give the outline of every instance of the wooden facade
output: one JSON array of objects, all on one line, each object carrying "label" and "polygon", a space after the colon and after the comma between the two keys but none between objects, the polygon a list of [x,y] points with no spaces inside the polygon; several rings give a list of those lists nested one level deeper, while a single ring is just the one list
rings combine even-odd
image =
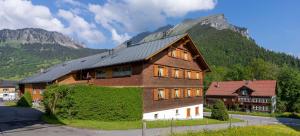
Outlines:
[{"label": "wooden facade", "polygon": [[274,112],[276,108],[276,81],[270,80],[269,81],[265,80],[259,80],[257,81],[239,81],[217,82],[213,82],[212,84],[207,91],[206,98],[206,105],[211,105],[215,102],[214,101],[218,99],[224,102],[224,103],[228,109],[236,110],[238,109],[244,111],[257,112]]},{"label": "wooden facade", "polygon": [[[203,104],[203,79],[205,75],[205,72],[209,71],[201,55],[189,37],[186,36],[164,49],[150,56],[147,60],[143,61],[128,63],[106,67],[87,69],[73,72],[62,77],[54,81],[53,83],[64,84],[69,84],[86,83],[101,86],[126,87],[142,87],[144,91],[143,94],[143,105],[144,113],[162,110],[199,104]],[[26,84],[24,89],[33,92],[33,88],[37,88],[37,85],[31,84]],[[41,96],[37,96],[32,93],[35,101],[41,99]],[[159,91],[163,91],[163,96],[159,96]],[[46,84],[43,84],[40,88],[45,88]],[[195,111],[199,114],[199,108]],[[164,98],[157,98],[162,97]]]}]

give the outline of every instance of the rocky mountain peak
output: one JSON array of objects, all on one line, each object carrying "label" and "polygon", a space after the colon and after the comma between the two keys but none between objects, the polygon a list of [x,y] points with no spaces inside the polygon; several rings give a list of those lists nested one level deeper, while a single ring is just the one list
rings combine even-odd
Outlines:
[{"label": "rocky mountain peak", "polygon": [[178,24],[174,26],[170,25],[163,26],[152,32],[141,33],[129,40],[133,43],[142,42],[152,41],[153,40],[162,38],[165,36],[171,36],[185,33],[197,25],[207,25],[214,28],[218,30],[229,29],[236,32],[241,34],[243,36],[249,38],[248,31],[246,28],[236,26],[229,23],[224,15],[225,14],[215,14],[217,15],[205,16],[207,17],[202,17],[195,19],[187,19]]},{"label": "rocky mountain peak", "polygon": [[83,48],[84,46],[78,42],[75,41],[69,37],[61,33],[53,31],[48,31],[43,29],[37,28],[25,28],[23,29],[15,29],[17,30],[6,29],[0,30],[0,43],[5,43],[14,42],[24,44],[31,44],[35,43],[44,44],[58,44],[67,47],[77,49]]}]

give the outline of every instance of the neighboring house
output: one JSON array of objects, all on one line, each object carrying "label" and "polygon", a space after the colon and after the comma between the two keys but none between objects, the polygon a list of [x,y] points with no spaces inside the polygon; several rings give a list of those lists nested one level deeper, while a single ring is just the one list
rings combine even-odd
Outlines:
[{"label": "neighboring house", "polygon": [[0,80],[0,100],[15,100],[17,97],[17,91],[16,86],[17,88],[17,82],[15,81]]},{"label": "neighboring house", "polygon": [[212,83],[206,93],[206,101],[207,105],[211,105],[216,99],[220,99],[224,102],[228,109],[230,109],[234,107],[235,106],[239,106],[239,108],[245,111],[249,111],[270,112],[274,112],[276,108],[276,90],[277,86],[275,80],[254,80],[252,81],[234,81],[214,82]]},{"label": "neighboring house", "polygon": [[209,72],[209,67],[196,47],[188,35],[184,34],[165,38],[133,45],[127,43],[126,47],[113,50],[103,53],[83,58],[70,61],[57,65],[34,76],[21,81],[20,87],[22,92],[26,91],[30,91],[34,100],[38,100],[42,99],[41,95],[45,89],[46,85],[55,83],[60,84],[74,84],[81,83],[92,84],[100,86],[127,87],[143,87],[143,119],[149,120],[156,119],[168,119],[175,118],[179,119],[196,118],[203,118],[203,79],[205,72]]}]

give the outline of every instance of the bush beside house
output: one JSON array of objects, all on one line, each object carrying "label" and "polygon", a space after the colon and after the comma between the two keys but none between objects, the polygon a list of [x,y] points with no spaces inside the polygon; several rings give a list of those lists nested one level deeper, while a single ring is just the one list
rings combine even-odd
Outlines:
[{"label": "bush beside house", "polygon": [[44,98],[43,102],[45,106],[47,114],[53,115],[59,118],[77,119],[88,120],[111,121],[121,121],[142,120],[142,88],[119,88],[105,87],[101,87],[90,85],[50,85],[47,89],[44,94]]},{"label": "bush beside house", "polygon": [[226,121],[229,119],[229,115],[227,110],[223,102],[224,101],[218,100],[216,100],[211,111],[212,112],[211,114],[211,118],[219,120]]},{"label": "bush beside house", "polygon": [[31,94],[27,91],[25,91],[24,95],[18,100],[17,105],[17,106],[22,107],[32,107],[32,98]]}]

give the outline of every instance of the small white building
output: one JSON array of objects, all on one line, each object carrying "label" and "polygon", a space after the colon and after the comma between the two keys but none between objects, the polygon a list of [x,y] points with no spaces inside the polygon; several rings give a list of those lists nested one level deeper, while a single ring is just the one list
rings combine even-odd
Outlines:
[{"label": "small white building", "polygon": [[13,81],[0,80],[0,100],[8,101],[11,100],[16,100],[17,96],[18,96],[17,93],[18,95],[17,90],[17,82]]}]

